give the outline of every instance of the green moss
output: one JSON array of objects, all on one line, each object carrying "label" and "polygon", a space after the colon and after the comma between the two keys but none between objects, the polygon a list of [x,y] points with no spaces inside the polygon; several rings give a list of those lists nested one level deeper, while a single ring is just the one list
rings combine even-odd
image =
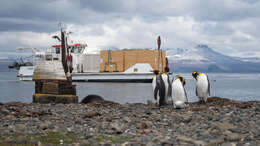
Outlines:
[{"label": "green moss", "polygon": [[130,138],[126,137],[114,136],[98,135],[100,136],[97,136],[94,138],[98,143],[105,142],[109,141],[114,144],[123,142],[128,140]]},{"label": "green moss", "polygon": [[63,142],[63,144],[69,144],[73,143],[77,141],[79,136],[75,134],[64,134],[57,132],[50,132],[45,135],[28,135],[18,134],[10,135],[0,136],[0,145],[4,145],[23,146],[29,146],[34,145],[32,141],[36,142],[40,141],[43,145],[54,144],[52,145],[57,145],[61,143],[60,140],[64,141]]},{"label": "green moss", "polygon": [[[36,144],[37,142],[41,142],[42,145],[58,145],[61,143],[60,140],[63,140],[63,144],[67,145],[65,144],[79,143],[83,140],[86,140],[84,137],[84,135],[77,135],[72,133],[66,134],[65,134],[58,132],[49,132],[49,133],[42,135],[36,135],[38,134],[32,135],[15,134],[11,135],[1,135],[0,138],[0,145],[11,146],[32,146]],[[118,136],[102,135],[98,135],[88,139],[88,140],[91,144],[98,145],[104,142],[106,143],[108,142],[114,144],[123,143],[121,142],[127,141],[130,139],[127,137]]]},{"label": "green moss", "polygon": [[77,135],[73,134],[64,134],[57,132],[49,132],[46,136],[42,136],[38,138],[37,139],[44,144],[49,144],[47,143],[54,144],[56,145],[61,143],[60,140],[64,141],[63,142],[63,144],[69,144],[75,142],[76,142],[77,138]]}]

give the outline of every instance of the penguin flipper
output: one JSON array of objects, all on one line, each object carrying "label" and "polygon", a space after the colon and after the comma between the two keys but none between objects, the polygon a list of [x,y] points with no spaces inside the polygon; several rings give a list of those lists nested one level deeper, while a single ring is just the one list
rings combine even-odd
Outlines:
[{"label": "penguin flipper", "polygon": [[185,88],[183,87],[186,99],[186,102],[188,102],[187,94]]},{"label": "penguin flipper", "polygon": [[159,92],[159,87],[157,85],[154,90],[154,99],[157,100],[158,90]]},{"label": "penguin flipper", "polygon": [[172,94],[172,85],[169,78],[169,75],[167,73],[168,79],[168,86],[169,84],[168,89],[168,96],[170,96],[171,98]]},{"label": "penguin flipper", "polygon": [[165,85],[163,81],[162,76],[159,76],[158,80],[159,86],[158,84],[159,89],[158,87],[159,93],[159,97],[160,95],[159,102],[159,106],[160,106],[165,103],[163,103],[165,100]]},{"label": "penguin flipper", "polygon": [[208,94],[210,97],[210,83],[207,75],[208,87]]},{"label": "penguin flipper", "polygon": [[196,96],[198,96],[198,87],[196,87]]}]

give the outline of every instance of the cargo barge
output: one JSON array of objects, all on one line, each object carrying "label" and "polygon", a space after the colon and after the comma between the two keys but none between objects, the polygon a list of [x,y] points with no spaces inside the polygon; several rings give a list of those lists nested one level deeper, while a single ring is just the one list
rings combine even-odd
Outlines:
[{"label": "cargo barge", "polygon": [[[153,70],[157,70],[162,72],[167,65],[166,59],[166,55],[164,50],[145,49],[135,49],[113,50],[102,50],[98,53],[95,54],[87,52],[87,45],[81,44],[74,44],[67,47],[70,53],[70,57],[68,62],[72,69],[71,76],[72,74],[72,81],[79,82],[143,82],[151,82],[153,77]],[[41,54],[40,59],[46,61],[60,61],[61,59],[60,48],[61,50],[61,45],[55,45],[50,48],[47,48],[44,53],[37,53]],[[22,66],[18,72],[18,76],[21,81],[31,81],[34,73],[35,65],[33,66]],[[34,63],[37,65],[38,62]]]}]

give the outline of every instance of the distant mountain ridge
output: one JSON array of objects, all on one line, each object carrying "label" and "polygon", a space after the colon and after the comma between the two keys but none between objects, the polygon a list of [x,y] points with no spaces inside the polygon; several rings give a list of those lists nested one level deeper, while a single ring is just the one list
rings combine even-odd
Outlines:
[{"label": "distant mountain ridge", "polygon": [[175,49],[170,48],[166,49],[166,53],[170,63],[171,68],[173,68],[173,71],[180,72],[191,72],[195,70],[197,70],[205,72],[236,72],[240,73],[245,72],[245,73],[254,72],[260,72],[260,59],[258,63],[257,58],[251,59],[255,61],[250,61],[251,58],[247,58],[246,62],[245,59],[236,57],[227,56],[217,52],[210,48],[206,45],[197,45],[196,47],[188,49],[177,48]]},{"label": "distant mountain ridge", "polygon": [[[245,58],[237,57],[233,57],[222,54],[215,51],[206,45],[197,45],[196,47],[192,48],[164,48],[162,49],[166,51],[166,54],[169,60],[170,68],[171,66],[171,71],[178,72],[191,72],[195,70],[201,71],[204,72],[226,72],[249,73],[260,73],[260,58],[254,57]],[[2,59],[2,62],[20,60],[21,58],[25,59],[29,59],[31,58],[31,54],[25,55],[24,54],[21,56],[8,56],[8,55],[2,58],[0,58],[0,63]],[[113,47],[108,48],[111,50],[120,50],[119,48]],[[2,63],[1,68],[3,69],[4,64]],[[107,50],[105,48],[101,50]],[[138,49],[142,49],[140,48],[135,48]],[[145,48],[148,49],[150,48]],[[6,62],[5,65],[6,67]]]}]

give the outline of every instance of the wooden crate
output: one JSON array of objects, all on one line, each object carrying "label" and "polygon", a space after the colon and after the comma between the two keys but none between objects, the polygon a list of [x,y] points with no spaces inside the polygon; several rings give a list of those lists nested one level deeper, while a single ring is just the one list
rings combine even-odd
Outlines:
[{"label": "wooden crate", "polygon": [[[100,72],[123,72],[137,63],[149,63],[154,70],[158,70],[162,72],[166,65],[165,62],[165,51],[159,50],[161,51],[155,50],[143,50],[139,49],[135,50],[128,49],[130,50],[114,50],[112,51],[104,50],[100,52],[101,61],[100,66]],[[159,61],[159,66],[158,63],[158,59]]]}]

